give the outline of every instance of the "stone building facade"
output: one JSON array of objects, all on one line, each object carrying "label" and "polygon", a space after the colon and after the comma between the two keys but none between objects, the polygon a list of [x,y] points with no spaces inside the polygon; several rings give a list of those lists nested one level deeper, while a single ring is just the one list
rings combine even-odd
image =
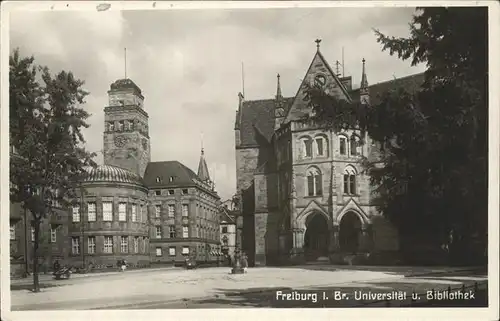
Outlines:
[{"label": "stone building facade", "polygon": [[[358,130],[349,130],[338,133],[310,122],[304,122],[302,118],[312,112],[305,99],[306,84],[320,86],[329,94],[348,101],[357,100],[368,103],[377,99],[380,93],[394,86],[414,87],[422,83],[422,74],[415,75],[369,86],[364,61],[360,88],[352,89],[352,77],[343,77],[333,72],[320,50],[318,41],[317,50],[296,95],[288,98],[282,96],[279,74],[277,81],[277,93],[274,99],[246,100],[240,92],[235,125],[237,188],[242,200],[243,234],[241,239],[243,250],[249,254],[250,265],[278,264],[328,259],[333,262],[345,260],[348,256],[365,255],[369,253],[390,253],[398,250],[398,237],[396,229],[378,213],[374,205],[369,177],[362,172],[361,163],[362,158],[377,159],[377,146],[368,136],[362,137]],[[360,144],[361,138],[366,143]]]},{"label": "stone building facade", "polygon": [[220,233],[221,251],[227,259],[227,256],[234,257],[235,250],[236,244],[236,220],[238,209],[234,208],[231,200],[223,203],[223,206],[221,206],[219,214],[220,220]]},{"label": "stone building facade", "polygon": [[[40,263],[42,268],[49,269],[56,259],[62,264],[100,268],[115,267],[118,259],[124,259],[132,266],[139,267],[148,266],[152,263],[180,263],[190,256],[202,262],[215,263],[220,259],[220,248],[218,211],[220,199],[210,178],[203,149],[197,174],[178,161],[151,162],[148,115],[144,108],[144,97],[139,87],[131,79],[120,79],[111,84],[108,94],[109,106],[105,107],[105,129],[103,135],[103,148],[104,164],[87,170],[87,175],[79,184],[77,205],[69,209],[57,208],[55,214],[43,222],[41,233]],[[10,215],[10,245],[12,269],[13,274],[31,269],[31,260],[33,247],[30,235],[31,225],[31,213],[25,213],[20,204],[11,204]],[[16,156],[15,151],[11,150],[11,162]]]}]

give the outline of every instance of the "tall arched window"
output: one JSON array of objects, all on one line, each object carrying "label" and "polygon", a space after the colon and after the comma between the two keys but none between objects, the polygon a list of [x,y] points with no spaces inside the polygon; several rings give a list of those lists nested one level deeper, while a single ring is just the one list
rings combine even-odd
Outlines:
[{"label": "tall arched window", "polygon": [[315,152],[316,156],[323,157],[327,157],[328,155],[328,140],[326,136],[322,135],[317,135],[314,140],[315,150]]},{"label": "tall arched window", "polygon": [[307,170],[307,195],[310,196],[318,196],[322,195],[322,174],[317,168],[313,167]]},{"label": "tall arched window", "polygon": [[356,180],[356,170],[351,166],[347,166],[344,171],[343,180],[344,194],[351,195],[355,195],[357,191]]},{"label": "tall arched window", "polygon": [[360,140],[358,136],[353,134],[350,139],[350,154],[353,156],[361,155],[361,149]]},{"label": "tall arched window", "polygon": [[339,137],[339,151],[340,155],[347,155],[347,137],[342,135],[340,136]]},{"label": "tall arched window", "polygon": [[309,137],[305,137],[301,138],[301,156],[305,158],[308,158],[312,157],[312,152],[313,142],[311,138]]}]

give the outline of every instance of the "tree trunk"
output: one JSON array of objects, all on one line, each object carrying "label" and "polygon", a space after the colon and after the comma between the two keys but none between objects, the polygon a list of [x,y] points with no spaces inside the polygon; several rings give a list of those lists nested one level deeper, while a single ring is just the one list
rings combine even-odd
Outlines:
[{"label": "tree trunk", "polygon": [[39,278],[38,275],[39,271],[38,266],[38,252],[39,240],[40,220],[35,218],[34,223],[34,231],[35,237],[33,251],[33,292],[40,292]]}]

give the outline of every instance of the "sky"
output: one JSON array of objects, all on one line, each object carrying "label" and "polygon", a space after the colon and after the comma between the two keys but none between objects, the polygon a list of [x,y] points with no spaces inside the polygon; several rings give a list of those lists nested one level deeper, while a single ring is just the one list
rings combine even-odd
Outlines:
[{"label": "sky", "polygon": [[[273,98],[276,92],[276,74],[280,73],[283,96],[291,97],[295,94],[316,51],[315,39],[322,39],[321,50],[333,69],[337,60],[342,61],[342,48],[344,48],[344,74],[352,76],[354,87],[359,87],[361,75],[361,60],[365,57],[368,82],[372,84],[424,71],[424,66],[411,66],[409,61],[402,61],[383,50],[377,42],[373,27],[390,36],[407,36],[414,8],[331,8],[150,10],[120,11],[50,11],[12,12],[10,18],[10,49],[19,48],[23,56],[34,55],[37,64],[48,66],[54,73],[63,70],[72,71],[77,78],[85,81],[84,88],[90,93],[84,106],[92,115],[88,121],[91,127],[84,132],[89,151],[102,150],[104,123],[104,107],[108,106],[107,92],[111,83],[124,77],[126,65],[127,74],[142,90],[145,100],[145,109],[149,115],[152,161],[178,160],[197,172],[202,140],[211,177],[215,180],[218,193],[224,201],[236,193],[236,183],[234,123],[238,102],[238,92],[242,91],[242,62],[244,66],[244,91],[246,100]],[[102,164],[102,153],[95,160]],[[127,50],[126,64],[124,54],[125,46]]]}]

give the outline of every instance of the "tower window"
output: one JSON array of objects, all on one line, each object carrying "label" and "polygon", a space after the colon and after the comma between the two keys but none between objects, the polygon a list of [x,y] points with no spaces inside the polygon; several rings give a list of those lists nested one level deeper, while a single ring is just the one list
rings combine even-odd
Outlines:
[{"label": "tower window", "polygon": [[156,177],[156,182],[159,183],[161,182],[161,178],[159,177],[160,176]]},{"label": "tower window", "polygon": [[354,168],[350,166],[348,166],[344,171],[343,180],[344,190],[344,194],[353,195],[357,194],[356,193],[356,172]]},{"label": "tower window", "polygon": [[340,155],[346,155],[347,153],[347,145],[346,138],[344,137],[340,137],[339,142],[339,149]]},{"label": "tower window", "polygon": [[124,127],[124,121],[119,121],[118,124],[118,131],[123,131]]},{"label": "tower window", "polygon": [[114,124],[113,122],[109,122],[108,125],[108,131],[112,131],[110,132],[114,131]]},{"label": "tower window", "polygon": [[314,168],[310,168],[307,172],[307,195],[310,196],[317,196],[322,195],[322,175],[320,171],[316,168],[312,167]]}]

